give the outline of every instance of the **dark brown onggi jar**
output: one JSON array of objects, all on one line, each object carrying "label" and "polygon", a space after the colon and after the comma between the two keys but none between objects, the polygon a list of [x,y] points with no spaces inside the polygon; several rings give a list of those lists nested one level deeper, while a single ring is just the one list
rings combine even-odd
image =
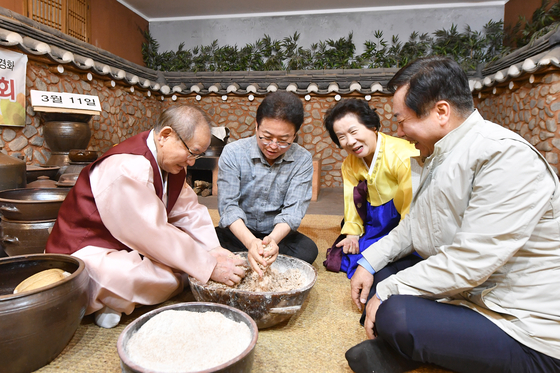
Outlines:
[{"label": "dark brown onggi jar", "polygon": [[51,231],[54,226],[56,219],[43,220],[39,221],[23,221],[11,220],[3,217],[0,223],[0,241],[6,254],[10,256],[33,254],[39,254],[45,251],[46,244]]},{"label": "dark brown onggi jar", "polygon": [[48,113],[42,112],[41,116],[43,124],[43,133],[46,144],[50,149],[52,153],[46,164],[48,166],[66,166],[69,162],[69,152],[73,149],[86,149],[89,143],[91,136],[91,130],[88,123],[93,115],[64,113]]},{"label": "dark brown onggi jar", "polygon": [[[4,258],[0,259],[0,359],[1,364],[0,371],[14,373],[25,373],[34,371],[44,366],[57,357],[69,342],[78,328],[86,310],[88,298],[87,293],[89,278],[83,261],[73,256],[60,254],[35,254]],[[13,290],[20,282],[37,273],[52,268],[63,270],[71,274],[62,280],[33,290],[13,294]]]}]

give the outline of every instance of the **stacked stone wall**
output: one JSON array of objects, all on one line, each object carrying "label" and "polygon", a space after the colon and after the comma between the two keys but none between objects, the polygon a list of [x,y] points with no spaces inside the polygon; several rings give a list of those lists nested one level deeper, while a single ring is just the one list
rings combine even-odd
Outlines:
[{"label": "stacked stone wall", "polygon": [[[24,158],[28,164],[40,165],[46,163],[51,153],[43,138],[43,125],[40,114],[35,112],[29,103],[29,90],[78,93],[99,96],[103,113],[93,117],[90,123],[92,135],[88,149],[104,152],[114,145],[136,134],[153,127],[160,113],[167,107],[179,104],[189,104],[199,107],[208,114],[215,126],[227,126],[230,131],[229,142],[254,135],[257,107],[262,102],[263,96],[256,96],[251,101],[249,96],[230,94],[224,100],[222,95],[213,94],[197,98],[196,94],[173,96],[164,96],[118,84],[113,86],[109,80],[93,75],[93,79],[88,79],[87,74],[79,71],[65,71],[61,74],[48,65],[33,60],[28,63],[27,74],[27,117],[25,127],[0,126],[0,144],[3,153]],[[518,87],[513,89],[501,88],[494,93],[482,92],[475,99],[475,104],[485,118],[500,124],[520,134],[538,148],[556,170],[559,166],[560,136],[558,125],[560,118],[560,72],[551,71],[537,79],[537,84],[526,81],[517,82]],[[334,93],[330,95],[310,95],[308,100],[302,99],[305,111],[304,122],[298,134],[298,143],[309,151],[315,159],[321,159],[320,187],[342,187],[341,165],[347,153],[334,145],[323,126],[323,119],[327,110],[337,102]],[[383,133],[396,136],[397,127],[392,111],[392,97],[383,94],[371,95],[370,106],[376,109],[381,118]],[[357,94],[342,96],[342,98],[363,97]]]},{"label": "stacked stone wall", "polygon": [[85,73],[65,71],[61,74],[57,72],[52,72],[48,65],[29,60],[27,67],[26,88],[26,123],[24,127],[0,126],[0,145],[3,153],[18,157],[23,157],[28,164],[40,165],[46,163],[50,156],[51,152],[43,137],[43,122],[40,113],[35,112],[31,105],[29,92],[33,89],[41,91],[62,92],[95,95],[99,97],[102,110],[101,114],[92,118],[90,124],[92,135],[88,148],[103,152],[107,150],[113,145],[122,141],[153,126],[161,110],[161,102],[155,97],[147,97],[145,92],[136,90],[132,93],[130,87],[117,85],[113,88],[108,81],[94,76],[90,82]]},{"label": "stacked stone wall", "polygon": [[[336,104],[335,94],[328,96],[311,96],[309,101],[303,100],[305,114],[303,123],[298,133],[297,143],[305,148],[312,154],[313,158],[321,160],[321,172],[320,179],[321,187],[342,187],[341,163],[347,155],[344,150],[340,149],[333,143],[323,125],[323,121],[326,111]],[[178,98],[177,102],[198,106],[208,114],[216,126],[224,126],[230,129],[229,142],[251,136],[255,133],[256,111],[264,97],[255,97],[253,101],[249,100],[247,96],[228,96],[224,101],[220,95],[208,95],[197,100],[193,97]],[[396,134],[396,123],[392,119],[392,105],[390,96],[379,95],[371,97],[370,106],[376,109],[381,118],[382,131],[389,134]]]},{"label": "stacked stone wall", "polygon": [[525,80],[517,81],[505,87],[499,87],[492,91],[484,92],[475,97],[475,104],[482,116],[486,119],[499,124],[521,135],[541,152],[558,174],[560,149],[560,133],[558,127],[560,120],[560,74],[556,71],[551,71],[543,75],[531,78],[533,83],[529,82],[529,75]]}]

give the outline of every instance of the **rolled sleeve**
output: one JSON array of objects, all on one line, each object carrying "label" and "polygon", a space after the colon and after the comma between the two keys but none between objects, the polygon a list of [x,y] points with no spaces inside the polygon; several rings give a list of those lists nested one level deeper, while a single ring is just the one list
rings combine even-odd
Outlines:
[{"label": "rolled sleeve", "polygon": [[293,231],[297,230],[308,208],[312,193],[312,185],[313,165],[311,155],[307,152],[305,152],[305,159],[289,183],[284,201],[284,206],[280,214],[277,215],[274,219],[274,225],[281,223],[287,223]]},{"label": "rolled sleeve", "polygon": [[365,268],[370,274],[374,275],[376,272],[373,268],[365,258],[362,258],[358,260],[358,265],[359,265]]}]

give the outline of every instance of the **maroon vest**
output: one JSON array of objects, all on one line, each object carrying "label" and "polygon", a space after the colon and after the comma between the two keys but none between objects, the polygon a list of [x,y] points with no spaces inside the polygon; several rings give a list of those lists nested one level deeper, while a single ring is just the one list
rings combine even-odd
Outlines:
[{"label": "maroon vest", "polygon": [[[99,214],[91,189],[89,174],[91,169],[108,157],[117,154],[128,154],[141,155],[150,161],[153,170],[155,193],[161,200],[163,195],[162,182],[157,163],[146,143],[149,132],[148,130],[130,138],[112,148],[97,160],[83,169],[75,185],[68,194],[60,208],[57,219],[47,242],[46,253],[54,253],[71,254],[86,246],[91,245],[120,250],[131,250],[111,235],[103,223]],[[176,175],[168,174],[168,199],[167,214],[171,211],[178,198],[185,181],[185,170]]]}]

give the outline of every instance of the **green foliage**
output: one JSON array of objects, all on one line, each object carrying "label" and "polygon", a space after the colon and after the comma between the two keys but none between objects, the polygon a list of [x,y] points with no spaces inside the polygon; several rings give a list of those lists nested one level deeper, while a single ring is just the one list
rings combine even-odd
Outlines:
[{"label": "green foliage", "polygon": [[[218,44],[217,40],[214,40],[211,45],[198,47],[193,48],[193,64],[192,71],[196,72],[203,71],[216,71],[216,66],[214,57],[215,53],[218,48]],[[171,69],[167,71],[172,71]]]},{"label": "green foliage", "polygon": [[357,56],[352,33],[337,40],[329,39],[311,44],[310,48],[305,48],[300,45],[300,34],[297,32],[280,40],[276,40],[267,35],[253,43],[242,47],[225,45],[220,47],[217,40],[206,46],[197,46],[189,50],[184,50],[184,43],[180,44],[178,50],[159,53],[159,44],[146,29],[143,33],[146,41],[142,46],[142,53],[146,66],[156,70],[169,71],[252,71],[342,69],[365,68],[399,68],[420,57],[431,55],[443,55],[453,57],[466,70],[475,70],[478,65],[496,60],[509,51],[509,47],[504,46],[503,40],[511,40],[513,31],[521,36],[515,40],[517,44],[527,43],[557,26],[560,19],[560,0],[550,7],[549,0],[542,0],[544,5],[535,12],[531,21],[520,20],[512,32],[505,34],[502,21],[489,21],[481,31],[474,31],[468,25],[462,33],[454,23],[450,28],[435,31],[432,36],[415,32],[410,35],[408,41],[402,42],[398,36],[392,36],[389,42],[380,30],[374,32],[374,40],[364,41],[364,51]]},{"label": "green foliage", "polygon": [[359,68],[354,62],[355,45],[352,40],[353,38],[353,33],[350,33],[347,38],[343,37],[337,40],[328,39],[324,42],[320,42],[317,51],[313,57],[315,69],[338,69]]},{"label": "green foliage", "polygon": [[158,52],[159,48],[159,44],[151,35],[148,28],[144,31],[140,30],[143,34],[146,41],[142,45],[141,51],[142,53],[144,63],[149,67],[155,70],[159,70],[159,63],[158,59],[159,55]]},{"label": "green foliage", "polygon": [[422,34],[418,34],[417,32],[413,32],[409,37],[409,41],[405,43],[400,51],[398,63],[397,67],[401,67],[404,66],[420,57],[428,55],[432,44],[433,39],[426,33]]},{"label": "green foliage", "polygon": [[269,35],[265,35],[265,37],[257,42],[261,56],[262,66],[262,70],[267,71],[280,70],[284,70],[283,59],[284,61],[284,54],[282,46],[282,42],[278,40],[272,40]]},{"label": "green foliage", "polygon": [[560,0],[558,0],[551,5],[550,0],[542,0],[541,6],[535,10],[530,20],[528,20],[521,15],[513,28],[507,30],[504,44],[514,48],[519,48],[531,43],[536,39],[544,35],[553,30],[557,29],[560,21]]},{"label": "green foliage", "polygon": [[367,40],[364,44],[365,51],[357,58],[359,64],[366,68],[374,68],[391,67],[386,58],[387,47],[388,43],[383,37],[383,32],[379,30],[374,32],[375,42]]},{"label": "green foliage", "polygon": [[438,30],[434,33],[435,37],[431,52],[435,55],[441,55],[450,56],[460,63],[464,70],[475,70],[478,64],[489,62],[498,58],[502,55],[505,50],[502,43],[504,34],[502,21],[495,22],[491,20],[483,27],[482,32],[473,31],[468,25],[463,33],[458,33],[456,25],[452,25],[449,30]]},{"label": "green foliage", "polygon": [[296,31],[293,36],[289,36],[284,38],[281,46],[285,49],[283,54],[286,59],[286,63],[285,64],[286,70],[301,70],[309,68],[312,63],[313,56],[310,50],[298,45],[300,34]]}]

